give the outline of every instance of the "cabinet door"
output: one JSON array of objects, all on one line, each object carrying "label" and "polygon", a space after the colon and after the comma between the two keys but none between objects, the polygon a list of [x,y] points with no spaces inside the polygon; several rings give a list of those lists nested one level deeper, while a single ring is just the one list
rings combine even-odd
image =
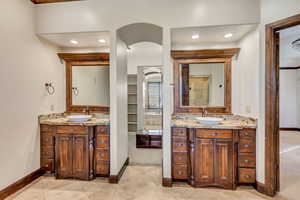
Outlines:
[{"label": "cabinet door", "polygon": [[88,135],[75,135],[73,138],[73,177],[75,178],[88,180],[89,178],[89,160]]},{"label": "cabinet door", "polygon": [[215,183],[220,186],[226,188],[231,189],[233,185],[233,142],[230,140],[226,140],[216,139],[215,142]]},{"label": "cabinet door", "polygon": [[55,161],[56,169],[56,177],[59,178],[68,178],[72,177],[73,167],[72,160],[73,160],[72,156],[73,146],[73,141],[72,136],[68,135],[64,135],[60,134],[61,135],[56,135],[56,143],[55,147],[56,155],[56,163]]},{"label": "cabinet door", "polygon": [[195,161],[194,165],[195,169],[194,168],[195,178],[195,184],[199,186],[201,186],[210,185],[214,183],[214,140],[212,139],[204,139],[196,138],[195,151],[194,157]]}]

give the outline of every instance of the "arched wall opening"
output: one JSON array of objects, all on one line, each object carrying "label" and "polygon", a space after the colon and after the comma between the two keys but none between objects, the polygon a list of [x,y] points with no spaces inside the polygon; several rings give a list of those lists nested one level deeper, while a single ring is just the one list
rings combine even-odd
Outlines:
[{"label": "arched wall opening", "polygon": [[[111,119],[112,126],[111,133],[111,148],[113,152],[111,152],[113,159],[111,159],[111,175],[119,174],[118,173],[129,157],[132,164],[162,164],[162,150],[158,149],[151,151],[136,148],[136,133],[138,130],[138,122],[132,123],[134,119],[138,120],[138,107],[141,108],[144,106],[138,106],[138,99],[137,95],[138,83],[138,74],[139,68],[147,67],[148,68],[154,67],[159,68],[163,65],[163,29],[159,26],[153,24],[143,23],[135,23],[133,24],[125,25],[115,31],[115,40],[114,49],[112,49],[112,54],[115,58],[115,64],[114,75],[116,86],[117,87],[110,92],[116,93],[113,102],[117,107],[110,106],[113,108]],[[130,94],[136,94],[136,99],[133,98],[127,93],[131,91],[133,84],[136,86],[135,91]],[[132,110],[133,104],[136,103],[136,108]],[[134,130],[130,131],[132,126],[136,126]],[[135,84],[131,82],[135,80]],[[137,102],[130,102],[135,100]],[[161,126],[162,124],[162,117],[161,119]],[[137,116],[131,116],[135,114]]]}]

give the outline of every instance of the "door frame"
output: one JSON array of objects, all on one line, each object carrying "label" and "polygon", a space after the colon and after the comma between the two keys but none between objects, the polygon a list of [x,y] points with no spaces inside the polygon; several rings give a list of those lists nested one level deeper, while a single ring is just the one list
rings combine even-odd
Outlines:
[{"label": "door frame", "polygon": [[279,57],[279,41],[278,43],[279,36],[278,31],[291,27],[298,25],[300,25],[300,14],[294,16],[283,19],[270,24],[267,24],[265,28],[266,33],[265,50],[266,55],[265,60],[265,183],[264,188],[262,192],[270,196],[275,196],[278,191],[280,187],[279,164],[280,160],[279,147],[279,67],[278,63]]}]

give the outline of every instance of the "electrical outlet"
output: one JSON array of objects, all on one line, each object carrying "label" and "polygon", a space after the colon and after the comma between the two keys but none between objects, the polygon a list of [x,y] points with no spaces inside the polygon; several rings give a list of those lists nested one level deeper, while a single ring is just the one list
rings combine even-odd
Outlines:
[{"label": "electrical outlet", "polygon": [[248,105],[246,107],[246,113],[249,113],[247,114],[251,113],[251,107],[252,106]]},{"label": "electrical outlet", "polygon": [[55,106],[53,105],[54,104],[50,105],[50,110],[53,111],[55,110]]}]

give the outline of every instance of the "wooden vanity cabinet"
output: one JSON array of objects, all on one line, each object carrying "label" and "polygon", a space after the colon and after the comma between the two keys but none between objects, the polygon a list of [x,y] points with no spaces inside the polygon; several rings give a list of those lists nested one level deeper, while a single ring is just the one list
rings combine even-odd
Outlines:
[{"label": "wooden vanity cabinet", "polygon": [[55,171],[54,158],[55,152],[54,154],[55,149],[54,142],[54,136],[56,131],[56,127],[55,126],[45,125],[41,125],[40,128],[41,135],[40,140],[40,144],[41,150],[40,148],[41,154],[40,161],[42,170],[49,174],[54,172]]},{"label": "wooden vanity cabinet", "polygon": [[256,177],[256,129],[244,129],[239,131],[239,138],[238,159],[238,182],[242,184],[248,184],[255,183]]},{"label": "wooden vanity cabinet", "polygon": [[85,180],[91,180],[94,176],[94,147],[93,143],[94,135],[93,127],[75,126],[57,126],[57,131],[55,137],[55,170],[56,178],[60,179],[65,178],[75,178]]},{"label": "wooden vanity cabinet", "polygon": [[192,167],[194,169],[190,175],[194,177],[193,184],[194,187],[215,186],[222,187],[228,189],[233,189],[234,185],[234,173],[233,169],[234,165],[234,142],[233,131],[231,130],[194,129],[194,134],[192,143],[194,143],[195,148],[191,152],[191,156],[194,160]]},{"label": "wooden vanity cabinet", "polygon": [[95,174],[98,176],[109,176],[110,172],[110,146],[109,127],[107,126],[97,126],[95,129]]},{"label": "wooden vanity cabinet", "polygon": [[187,182],[194,187],[201,187],[214,186],[229,189],[235,189],[238,184],[250,184],[255,183],[256,165],[255,145],[256,129],[229,130],[223,129],[208,129],[182,128],[172,127],[172,177],[174,181],[178,180]]},{"label": "wooden vanity cabinet", "polygon": [[41,125],[41,169],[48,173],[55,173],[55,176],[60,179],[65,178],[73,178],[85,180],[91,180],[96,175],[109,176],[110,164],[110,143],[109,126],[106,125],[100,126],[52,125]]}]

